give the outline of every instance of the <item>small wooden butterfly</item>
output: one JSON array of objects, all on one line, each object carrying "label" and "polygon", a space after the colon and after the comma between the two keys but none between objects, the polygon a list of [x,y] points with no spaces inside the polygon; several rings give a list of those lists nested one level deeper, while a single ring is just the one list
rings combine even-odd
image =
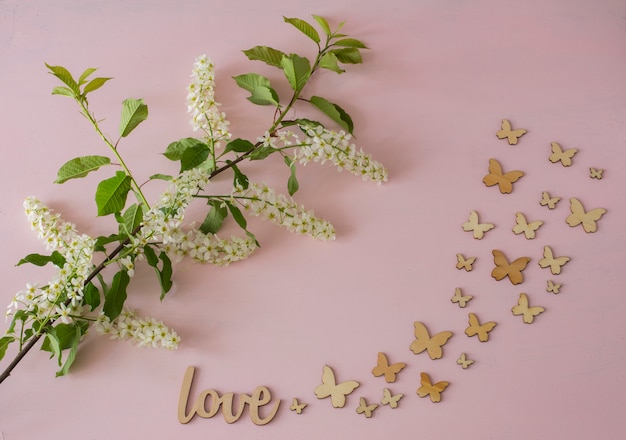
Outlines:
[{"label": "small wooden butterfly", "polygon": [[566,264],[571,259],[565,256],[559,257],[554,257],[552,249],[548,246],[544,246],[544,258],[540,259],[538,263],[540,267],[545,268],[550,267],[551,273],[555,275],[560,274],[562,266]]},{"label": "small wooden butterfly", "polygon": [[502,194],[507,194],[512,192],[513,186],[512,184],[519,180],[526,173],[516,170],[505,173],[503,173],[501,165],[496,159],[489,159],[489,165],[488,169],[489,173],[483,179],[484,184],[489,187],[496,185],[498,185],[499,189]]},{"label": "small wooden butterfly", "polygon": [[346,400],[346,396],[353,392],[360,384],[355,381],[347,381],[337,384],[333,370],[328,365],[323,367],[322,383],[315,388],[314,392],[318,399],[330,397],[333,407],[338,408],[344,407]]},{"label": "small wooden butterfly", "polygon": [[590,233],[596,232],[597,228],[596,222],[608,211],[603,208],[597,208],[586,211],[585,210],[581,202],[576,198],[570,198],[570,208],[571,214],[566,219],[567,224],[572,227],[582,225],[585,232]]},{"label": "small wooden butterfly", "polygon": [[476,239],[483,239],[484,233],[494,228],[495,225],[488,223],[479,223],[478,214],[476,211],[471,211],[467,222],[464,223],[462,227],[464,231],[469,232],[473,232],[473,237]]},{"label": "small wooden butterfly", "polygon": [[540,202],[541,207],[542,206],[546,206],[551,210],[555,209],[556,205],[560,199],[561,198],[557,197],[551,198],[549,193],[545,191],[543,192],[542,193],[542,198]]},{"label": "small wooden butterfly", "polygon": [[524,293],[520,293],[518,304],[511,309],[514,316],[523,315],[523,322],[529,324],[533,322],[535,317],[544,312],[545,310],[544,308],[539,306],[529,307],[529,303],[527,295]]},{"label": "small wooden butterfly", "polygon": [[460,288],[456,288],[454,296],[451,298],[451,302],[454,303],[458,303],[459,307],[462,308],[466,307],[467,303],[474,297],[471,295],[467,295],[463,296]]},{"label": "small wooden butterfly", "polygon": [[375,409],[378,407],[378,404],[374,404],[368,405],[368,404],[365,398],[361,397],[359,405],[355,411],[359,414],[364,414],[366,418],[371,418]]},{"label": "small wooden butterfly", "polygon": [[509,144],[513,145],[517,144],[519,138],[528,131],[524,129],[519,129],[513,130],[510,123],[507,119],[503,119],[501,125],[501,129],[495,135],[500,139],[507,138]]},{"label": "small wooden butterfly", "polygon": [[526,218],[523,213],[517,211],[516,216],[516,224],[513,228],[513,232],[517,235],[523,233],[527,239],[535,239],[535,233],[544,222],[537,220],[538,221],[527,222]]},{"label": "small wooden butterfly", "polygon": [[561,283],[555,283],[551,280],[548,280],[547,283],[547,287],[546,291],[549,292],[551,292],[555,294],[558,294],[560,289],[562,285]]},{"label": "small wooden butterfly", "polygon": [[591,167],[590,170],[590,178],[594,178],[599,180],[603,178],[603,175],[604,169],[598,169]]},{"label": "small wooden butterfly", "polygon": [[463,369],[466,369],[474,363],[474,360],[472,360],[468,359],[466,353],[461,353],[460,357],[456,361],[459,366],[460,364]]},{"label": "small wooden butterfly", "polygon": [[403,394],[397,394],[393,395],[390,389],[386,388],[384,388],[383,393],[383,397],[381,400],[381,404],[384,405],[388,405],[393,409],[397,408],[399,400],[403,397]]},{"label": "small wooden butterfly", "polygon": [[389,365],[387,357],[384,353],[380,352],[379,351],[377,359],[377,364],[372,370],[372,374],[376,377],[384,375],[385,379],[387,383],[392,383],[396,381],[396,376],[400,371],[406,367],[406,363],[396,363]]},{"label": "small wooden butterfly", "polygon": [[555,163],[560,161],[563,166],[566,167],[571,165],[573,156],[577,153],[578,150],[574,148],[566,150],[563,150],[561,146],[557,142],[552,142],[551,145],[552,154],[549,157],[550,162]]},{"label": "small wooden butterfly", "polygon": [[448,386],[450,382],[443,381],[432,384],[430,377],[427,373],[423,372],[420,374],[421,380],[421,386],[418,388],[417,393],[420,397],[424,397],[429,396],[432,402],[436,403],[441,401],[441,394]]},{"label": "small wooden butterfly", "polygon": [[299,403],[297,399],[298,398],[294,398],[290,407],[291,412],[292,411],[294,411],[298,414],[301,414],[303,410],[307,405],[306,403]]},{"label": "small wooden butterfly", "polygon": [[484,342],[488,341],[489,337],[489,333],[495,328],[497,324],[495,322],[491,321],[481,324],[480,323],[477,316],[473,313],[469,313],[468,318],[469,325],[466,329],[465,332],[468,337],[477,336],[480,342]]},{"label": "small wooden butterfly", "polygon": [[457,261],[456,268],[460,270],[464,269],[468,272],[472,270],[473,268],[473,264],[476,260],[476,257],[470,257],[466,259],[462,254],[458,253],[459,254],[456,254]]},{"label": "small wooden butterfly", "polygon": [[519,284],[523,282],[523,276],[522,272],[526,267],[530,260],[528,257],[521,257],[509,263],[502,251],[498,250],[493,250],[492,253],[494,257],[494,262],[496,266],[491,272],[491,276],[498,281],[502,280],[503,278],[508,277],[512,284],[515,285]]},{"label": "small wooden butterfly", "polygon": [[416,321],[414,324],[415,330],[414,334],[416,339],[410,344],[410,349],[414,354],[418,354],[424,351],[427,351],[431,359],[440,359],[443,355],[443,347],[454,333],[447,331],[443,331],[434,335],[431,338],[425,324]]}]

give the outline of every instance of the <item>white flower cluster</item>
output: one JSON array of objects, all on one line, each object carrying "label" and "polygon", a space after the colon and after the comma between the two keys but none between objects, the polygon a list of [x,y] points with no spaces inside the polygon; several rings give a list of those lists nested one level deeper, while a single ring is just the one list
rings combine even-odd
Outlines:
[{"label": "white flower cluster", "polygon": [[188,110],[192,118],[191,122],[194,130],[202,130],[213,143],[216,148],[223,142],[230,139],[231,135],[228,128],[229,123],[226,119],[226,115],[218,109],[219,104],[214,100],[214,92],[215,78],[213,61],[205,55],[196,58],[191,75],[192,81],[188,87],[188,94],[187,98]]},{"label": "white flower cluster", "polygon": [[303,206],[298,206],[296,202],[282,194],[277,194],[265,184],[260,185],[253,183],[246,189],[238,187],[233,190],[232,197],[237,200],[248,211],[257,216],[261,216],[274,223],[285,227],[292,232],[307,235],[319,240],[335,240],[335,235],[334,227],[328,221],[315,217],[312,211],[305,210]]},{"label": "white flower cluster", "polygon": [[73,316],[80,316],[82,312],[82,304],[84,283],[93,268],[92,258],[93,254],[94,241],[90,236],[77,234],[73,224],[62,221],[59,215],[54,213],[34,197],[28,197],[24,203],[25,211],[32,228],[38,232],[39,238],[45,242],[48,251],[57,251],[64,257],[65,261],[52,280],[45,286],[27,284],[26,288],[16,294],[8,308],[6,315],[11,315],[20,308],[33,313],[37,319],[41,321],[60,318],[62,322],[69,323]]},{"label": "white flower cluster", "polygon": [[181,250],[198,262],[203,263],[209,263],[224,266],[234,262],[246,259],[256,248],[255,240],[250,237],[242,238],[234,236],[228,240],[224,240],[215,235],[207,235],[198,230],[192,230],[187,235],[188,239],[184,243]]},{"label": "white flower cluster", "polygon": [[153,318],[140,318],[133,312],[125,308],[119,316],[112,321],[105,315],[101,314],[94,325],[98,333],[103,334],[108,334],[113,339],[118,339],[122,341],[131,340],[142,347],[149,347],[156,348],[161,347],[172,350],[177,348],[180,341],[180,338],[175,331],[171,330],[161,322]]},{"label": "white flower cluster", "polygon": [[387,171],[381,163],[372,159],[371,155],[366,154],[361,150],[357,150],[355,145],[350,143],[351,135],[343,131],[335,132],[318,125],[304,128],[306,138],[297,151],[294,158],[304,165],[311,161],[323,163],[329,161],[336,165],[340,171],[344,169],[353,174],[360,176],[365,180],[370,180],[379,183],[386,182],[388,177]]}]

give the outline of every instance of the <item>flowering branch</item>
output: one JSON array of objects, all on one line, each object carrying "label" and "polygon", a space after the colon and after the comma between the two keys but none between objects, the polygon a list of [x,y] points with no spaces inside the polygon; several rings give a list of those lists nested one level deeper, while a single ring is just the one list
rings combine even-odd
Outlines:
[{"label": "flowering branch", "polygon": [[[148,117],[148,106],[140,99],[127,99],[123,103],[118,140],[114,142],[104,134],[89,107],[88,96],[111,79],[103,77],[90,79],[96,69],[88,68],[77,79],[63,66],[45,65],[62,84],[51,93],[72,98],[115,158],[97,155],[76,157],[60,167],[55,183],[61,184],[115,164],[122,169],[98,184],[95,197],[98,216],[113,215],[118,223],[118,232],[94,238],[78,233],[74,225],[64,221],[33,196],[23,203],[31,226],[45,243],[49,254],[29,254],[17,264],[54,265],[57,270],[55,277],[45,285],[29,284],[15,295],[6,312],[13,319],[4,336],[0,338],[0,361],[11,343],[19,343],[19,351],[0,376],[0,383],[5,380],[28,352],[43,338],[41,349],[50,352],[60,365],[57,375],[66,375],[77,354],[79,343],[92,325],[98,332],[122,340],[132,339],[140,346],[176,348],[181,338],[157,319],[140,317],[125,304],[136,263],[144,261],[155,270],[163,300],[173,285],[173,260],[189,257],[198,262],[225,265],[247,258],[259,244],[249,228],[245,213],[263,217],[296,233],[323,240],[335,239],[334,227],[294,201],[292,197],[298,190],[297,164],[330,162],[338,168],[378,183],[387,181],[387,172],[383,166],[350,143],[354,123],[344,109],[320,96],[303,97],[303,91],[319,68],[344,74],[341,65],[362,63],[361,50],[368,49],[362,42],[339,32],[343,23],[333,32],[324,17],[313,16],[323,33],[324,43],[315,27],[298,17],[283,19],[316,44],[318,52],[312,64],[306,57],[265,46],[257,46],[243,52],[247,57],[280,69],[291,89],[291,96],[284,104],[268,78],[256,73],[248,73],[234,77],[236,84],[250,93],[248,100],[255,104],[274,108],[273,120],[265,134],[254,141],[232,137],[227,119],[214,98],[215,77],[213,63],[207,56],[200,56],[195,61],[187,97],[187,103],[193,129],[202,133],[200,138],[187,137],[168,144],[164,156],[180,164],[179,175],[154,174],[148,181],[163,180],[170,182],[167,190],[151,206],[122,156],[119,143]],[[287,197],[264,184],[251,182],[238,166],[245,160],[257,165],[272,154],[280,154],[288,168]],[[287,118],[297,103],[314,106],[340,127],[339,131],[328,129],[319,121]],[[184,211],[196,199],[202,199],[210,209],[199,228],[184,224]],[[215,195],[204,190],[215,176],[232,171],[232,191],[225,195]],[[217,234],[229,216],[246,233],[245,237],[220,238]],[[108,282],[101,273],[110,266],[118,268]],[[129,192],[134,194],[136,203],[128,203]],[[93,257],[99,253],[105,256],[96,264]]]}]

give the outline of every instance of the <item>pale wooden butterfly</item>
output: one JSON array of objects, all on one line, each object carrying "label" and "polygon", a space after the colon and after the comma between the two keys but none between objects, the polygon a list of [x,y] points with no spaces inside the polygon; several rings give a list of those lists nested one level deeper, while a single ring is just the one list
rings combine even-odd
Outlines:
[{"label": "pale wooden butterfly", "polygon": [[597,228],[596,222],[608,211],[603,208],[597,208],[586,211],[585,210],[581,202],[576,198],[570,198],[570,208],[571,214],[566,219],[567,224],[572,227],[582,225],[585,232],[590,233],[596,232]]},{"label": "pale wooden butterfly", "polygon": [[552,249],[548,246],[544,246],[544,250],[543,257],[538,263],[540,267],[545,268],[549,267],[552,274],[556,275],[561,273],[562,266],[566,264],[571,258],[564,256],[558,257],[554,257]]},{"label": "pale wooden butterfly", "polygon": [[330,397],[333,407],[338,408],[344,407],[346,400],[346,396],[353,392],[360,384],[357,382],[352,380],[339,383],[336,383],[334,372],[328,365],[323,367],[322,383],[315,388],[314,392],[318,399]]},{"label": "pale wooden butterfly", "polygon": [[511,309],[514,316],[523,315],[523,322],[529,324],[533,322],[535,317],[544,312],[545,310],[544,308],[539,306],[529,307],[529,303],[527,295],[524,293],[520,293],[518,304]]},{"label": "pale wooden butterfly", "polygon": [[562,148],[558,143],[552,141],[551,146],[552,153],[549,157],[550,162],[555,163],[561,162],[564,167],[570,166],[572,163],[572,159],[578,150],[575,148],[564,150]]},{"label": "pale wooden butterfly", "polygon": [[511,123],[507,119],[503,119],[501,125],[501,129],[495,135],[500,139],[507,139],[509,144],[513,145],[517,144],[519,138],[528,131],[524,129],[520,129],[512,130]]},{"label": "pale wooden butterfly", "polygon": [[527,239],[535,239],[535,233],[544,222],[539,220],[528,222],[526,218],[523,213],[517,211],[516,216],[516,223],[512,230],[517,235],[523,233]]}]

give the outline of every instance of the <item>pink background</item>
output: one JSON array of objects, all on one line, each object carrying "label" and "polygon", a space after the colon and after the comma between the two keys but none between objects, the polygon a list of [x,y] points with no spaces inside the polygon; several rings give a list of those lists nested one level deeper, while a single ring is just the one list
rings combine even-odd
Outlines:
[{"label": "pink background", "polygon": [[[311,51],[311,43],[282,21],[282,16],[307,18],[319,13],[335,24],[346,19],[345,32],[368,43],[364,66],[349,66],[347,74],[322,73],[309,90],[339,102],[354,118],[358,145],[388,166],[391,181],[380,187],[316,163],[300,169],[301,190],[295,199],[336,225],[337,241],[323,244],[256,220],[250,222],[263,246],[249,260],[223,268],[183,263],[176,267],[174,292],[161,304],[151,269],[138,270],[130,302],[140,313],[158,317],[179,331],[184,341],[177,352],[141,349],[90,333],[69,376],[55,379],[56,364],[34,350],[0,388],[0,431],[3,439],[219,438],[224,439],[467,438],[518,439],[533,438],[622,439],[626,403],[625,298],[623,289],[625,229],[624,103],[626,98],[626,3],[621,0],[474,0],[355,0],[84,1],[0,0],[0,115],[2,138],[0,229],[3,235],[0,268],[3,305],[28,282],[45,281],[50,272],[14,265],[24,254],[44,251],[26,222],[20,203],[34,194],[90,235],[109,234],[109,222],[95,222],[93,191],[102,174],[60,186],[52,184],[59,166],[75,156],[105,152],[70,100],[49,96],[56,80],[46,73],[44,62],[64,65],[74,72],[98,66],[100,75],[116,77],[90,102],[107,131],[116,133],[121,100],[141,96],[150,107],[150,118],[120,146],[139,177],[177,169],[159,154],[174,139],[192,135],[185,110],[185,91],[194,57],[206,52],[217,64],[218,95],[236,136],[254,138],[264,131],[272,117],[267,108],[253,107],[229,77],[251,71],[278,76],[263,64],[248,61],[240,51],[258,44],[274,46],[288,52]],[[176,415],[179,389],[186,366],[197,366],[195,394],[204,389],[250,393],[256,386],[265,385],[283,405],[271,424],[258,428],[246,416],[230,426],[220,416],[179,424]],[[339,381],[353,379],[362,383],[342,410],[313,395],[325,364],[333,367]],[[439,361],[409,352],[414,321],[423,321],[433,332],[454,331]],[[509,258],[532,257],[521,286],[491,279],[492,249],[502,249]],[[607,208],[595,235],[566,225],[569,197],[578,197],[587,208]],[[506,170],[519,169],[526,173],[509,196],[481,183],[491,157],[499,159]],[[377,403],[385,386],[405,396],[396,410],[381,406],[370,420],[355,412],[360,396]],[[370,373],[379,351],[408,366],[390,386]],[[421,371],[451,383],[438,405],[416,395]],[[486,344],[464,335],[468,311],[499,324]],[[530,326],[509,312],[521,291],[547,310]],[[544,245],[572,258],[558,277],[537,266]],[[517,210],[546,223],[530,241],[511,232]],[[252,178],[284,189],[285,167],[274,160],[261,171],[246,167]],[[497,227],[479,241],[460,228],[472,209]],[[552,141],[580,150],[569,169],[547,161]],[[515,147],[494,136],[504,117],[529,131]],[[475,297],[464,310],[449,302],[456,286]],[[456,253],[479,257],[471,273],[455,269]],[[563,198],[554,212],[539,205],[542,190]],[[301,416],[287,410],[293,396],[309,404]],[[477,362],[465,371],[454,362],[462,351]],[[564,284],[558,296],[544,291],[547,278]],[[588,167],[606,168],[604,180],[590,180]]]}]

